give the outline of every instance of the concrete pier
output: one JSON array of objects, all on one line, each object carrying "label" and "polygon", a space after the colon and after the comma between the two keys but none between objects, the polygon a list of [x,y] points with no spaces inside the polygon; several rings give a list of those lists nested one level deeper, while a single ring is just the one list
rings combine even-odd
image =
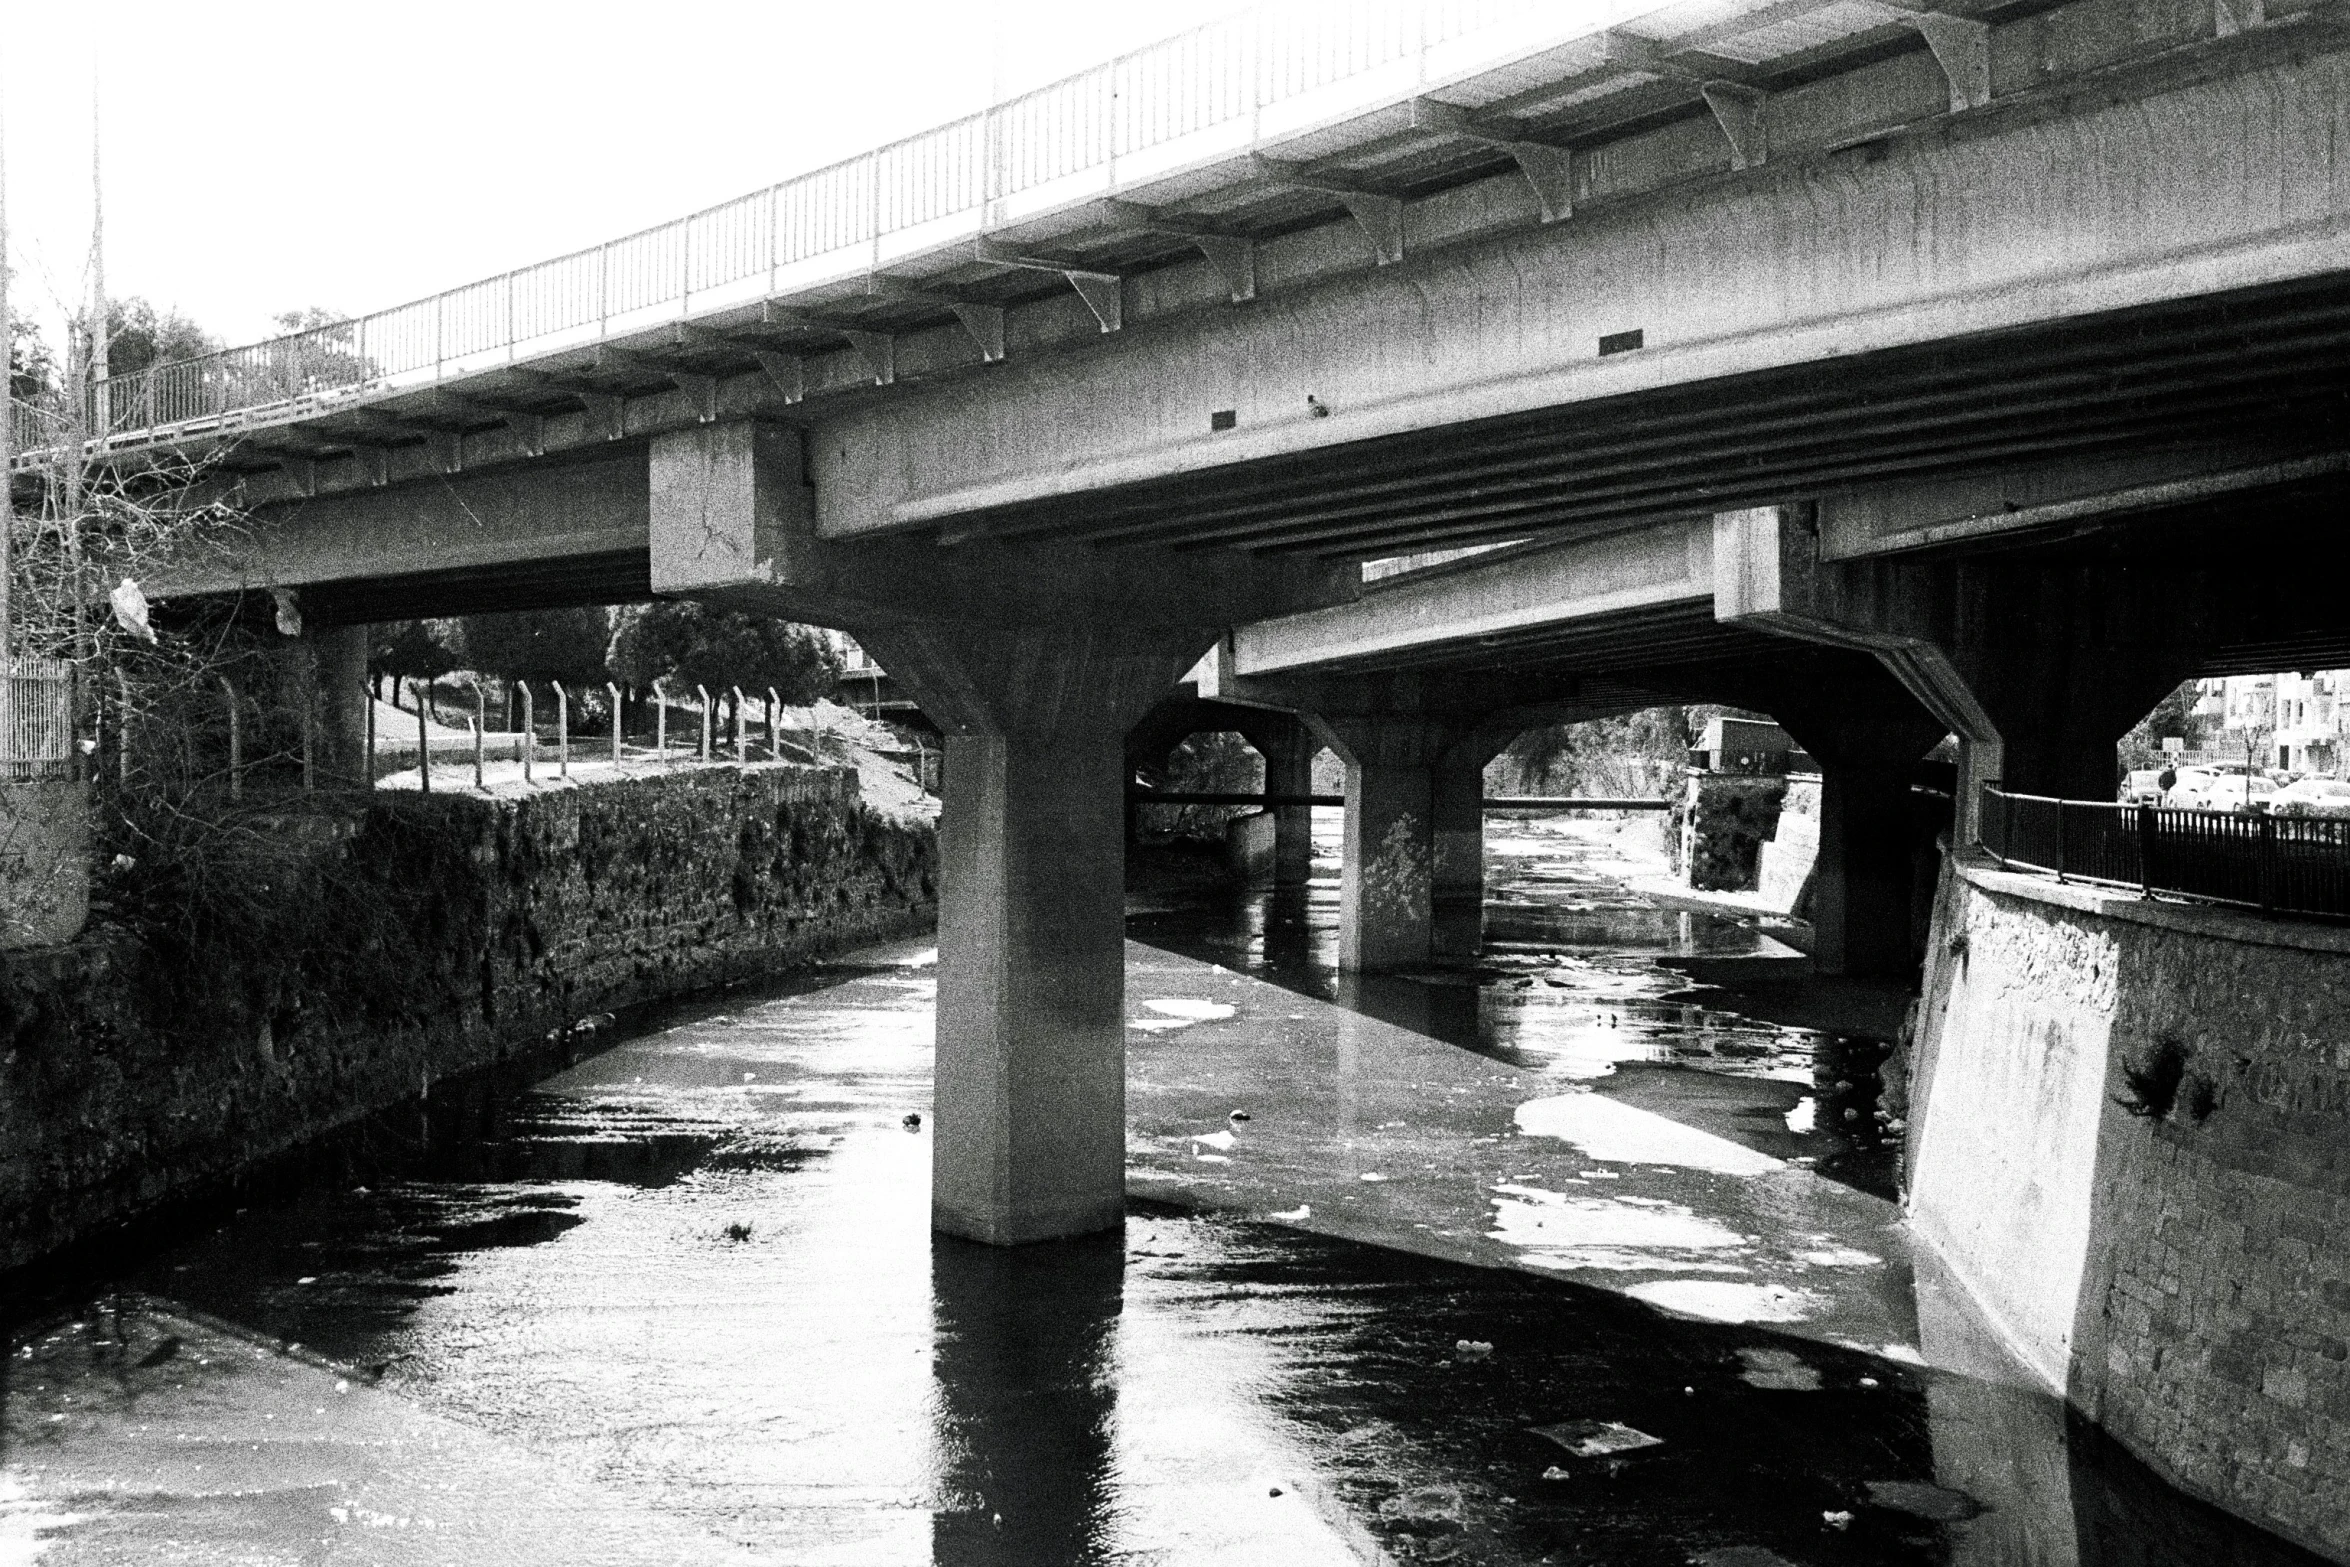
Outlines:
[{"label": "concrete pier", "polygon": [[933,1219],[938,1231],[995,1244],[1017,1244],[1118,1228],[1124,1213],[1125,1072],[1123,787],[1126,732],[1195,658],[1207,637],[1136,637],[1079,629],[992,632],[963,626],[869,632],[865,642],[946,728]]}]

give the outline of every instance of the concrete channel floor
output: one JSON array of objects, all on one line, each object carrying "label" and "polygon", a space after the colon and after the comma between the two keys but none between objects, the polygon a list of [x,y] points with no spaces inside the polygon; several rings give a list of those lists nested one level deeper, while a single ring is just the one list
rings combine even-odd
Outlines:
[{"label": "concrete channel floor", "polygon": [[10,1340],[0,1379],[0,1564],[165,1563],[1528,1563],[2280,1563],[2307,1560],[2165,1489],[2007,1372],[1954,1293],[1912,1263],[1868,1133],[1870,1043],[1741,1018],[1664,959],[1766,960],[1767,938],[1706,916],[1650,909],[1615,884],[1637,852],[1612,831],[1567,826],[1498,840],[1488,969],[1360,986],[1328,972],[1331,885],[1285,900],[1142,893],[1129,954],[1131,1211],[1124,1235],[1003,1252],[928,1236],[928,1102],[929,954],[909,945],[680,1015],[521,1094],[440,1100],[370,1125],[327,1179],[204,1225]]}]

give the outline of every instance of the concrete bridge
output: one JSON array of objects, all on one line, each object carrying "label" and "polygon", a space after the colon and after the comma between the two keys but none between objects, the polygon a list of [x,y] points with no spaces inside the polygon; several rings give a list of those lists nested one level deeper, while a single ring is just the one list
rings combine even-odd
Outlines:
[{"label": "concrete bridge", "polygon": [[[1775,714],[1827,768],[1819,921],[1827,965],[1870,973],[1912,962],[1906,770],[1946,732],[1962,737],[1971,780],[2104,797],[2117,735],[2186,675],[2350,661],[2350,605],[2318,571],[2350,470],[2350,24],[2332,4],[1735,0],[1566,33],[1543,6],[1501,6],[1481,29],[1307,36],[1245,21],[673,227],[340,327],[109,383],[98,408],[113,461],[200,459],[255,519],[250,535],[155,587],[169,597],[264,585],[298,592],[334,691],[357,694],[367,621],[685,594],[852,631],[948,734],[935,1214],[941,1229],[1011,1243],[1115,1225],[1123,1206],[1120,829],[1127,734],[1205,654],[1204,697],[1298,714],[1348,762],[1347,963],[1380,968],[1455,955],[1435,911],[1474,896],[1477,772],[1522,727],[1680,699],[1728,700]],[[1499,547],[1365,585],[1362,561],[1473,545]],[[1099,137],[1046,131],[1060,113],[1100,116]]]}]

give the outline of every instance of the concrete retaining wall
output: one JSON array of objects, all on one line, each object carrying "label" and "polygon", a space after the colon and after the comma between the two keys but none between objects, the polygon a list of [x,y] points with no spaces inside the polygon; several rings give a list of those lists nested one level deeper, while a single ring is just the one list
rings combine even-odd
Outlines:
[{"label": "concrete retaining wall", "polygon": [[432,1082],[525,1056],[559,1059],[594,1046],[598,1013],[774,972],[843,944],[925,927],[935,916],[936,848],[928,824],[889,818],[862,804],[853,770],[785,766],[716,767],[537,791],[525,798],[383,793],[355,812],[314,798],[251,825],[271,853],[265,930],[238,929],[240,960],[207,962],[208,947],[100,921],[79,942],[0,955],[0,1269],[15,1265],[361,1117],[412,1098]]},{"label": "concrete retaining wall", "polygon": [[1951,861],[1941,881],[1910,1078],[1910,1218],[2021,1356],[2045,1380],[2178,1485],[2341,1561],[2350,1561],[2350,931],[2137,899]]}]

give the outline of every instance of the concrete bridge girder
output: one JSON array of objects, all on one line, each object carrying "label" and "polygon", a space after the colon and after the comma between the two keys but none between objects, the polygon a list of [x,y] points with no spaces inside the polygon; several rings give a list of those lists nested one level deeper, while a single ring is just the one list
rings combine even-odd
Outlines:
[{"label": "concrete bridge girder", "polygon": [[[1564,410],[1751,374],[2337,272],[2328,166],[2350,84],[2343,55],[2311,52],[2285,64],[2279,52],[2230,74],[2176,62],[2117,89],[2110,103],[2026,106],[2016,97],[1971,113],[1967,133],[1876,142],[1865,156],[1819,155],[1684,188],[1680,201],[1615,208],[1444,248],[1414,247],[1411,260],[1261,297],[1249,310],[1188,316],[1088,354],[843,412],[819,430],[820,525],[828,537],[940,526],[1018,536],[1255,541],[1312,537],[1289,516],[1220,530],[1199,521],[1201,487],[1267,462],[1339,467],[1347,450],[1542,410]],[[2180,181],[2222,146],[2236,162],[2227,179]],[[1639,351],[1601,355],[1598,335],[1637,326]],[[1862,439],[1822,463],[1866,463],[1872,444]],[[1208,410],[1235,409],[1237,428],[1211,433]],[[2066,450],[2070,435],[2041,420],[2047,450]],[[1745,408],[1723,412],[1722,438],[1737,437]],[[1292,487],[1306,513],[1328,503],[1305,487]],[[1980,387],[1986,410],[2016,390]],[[1423,497],[1424,507],[1458,506],[1459,493]]]}]

